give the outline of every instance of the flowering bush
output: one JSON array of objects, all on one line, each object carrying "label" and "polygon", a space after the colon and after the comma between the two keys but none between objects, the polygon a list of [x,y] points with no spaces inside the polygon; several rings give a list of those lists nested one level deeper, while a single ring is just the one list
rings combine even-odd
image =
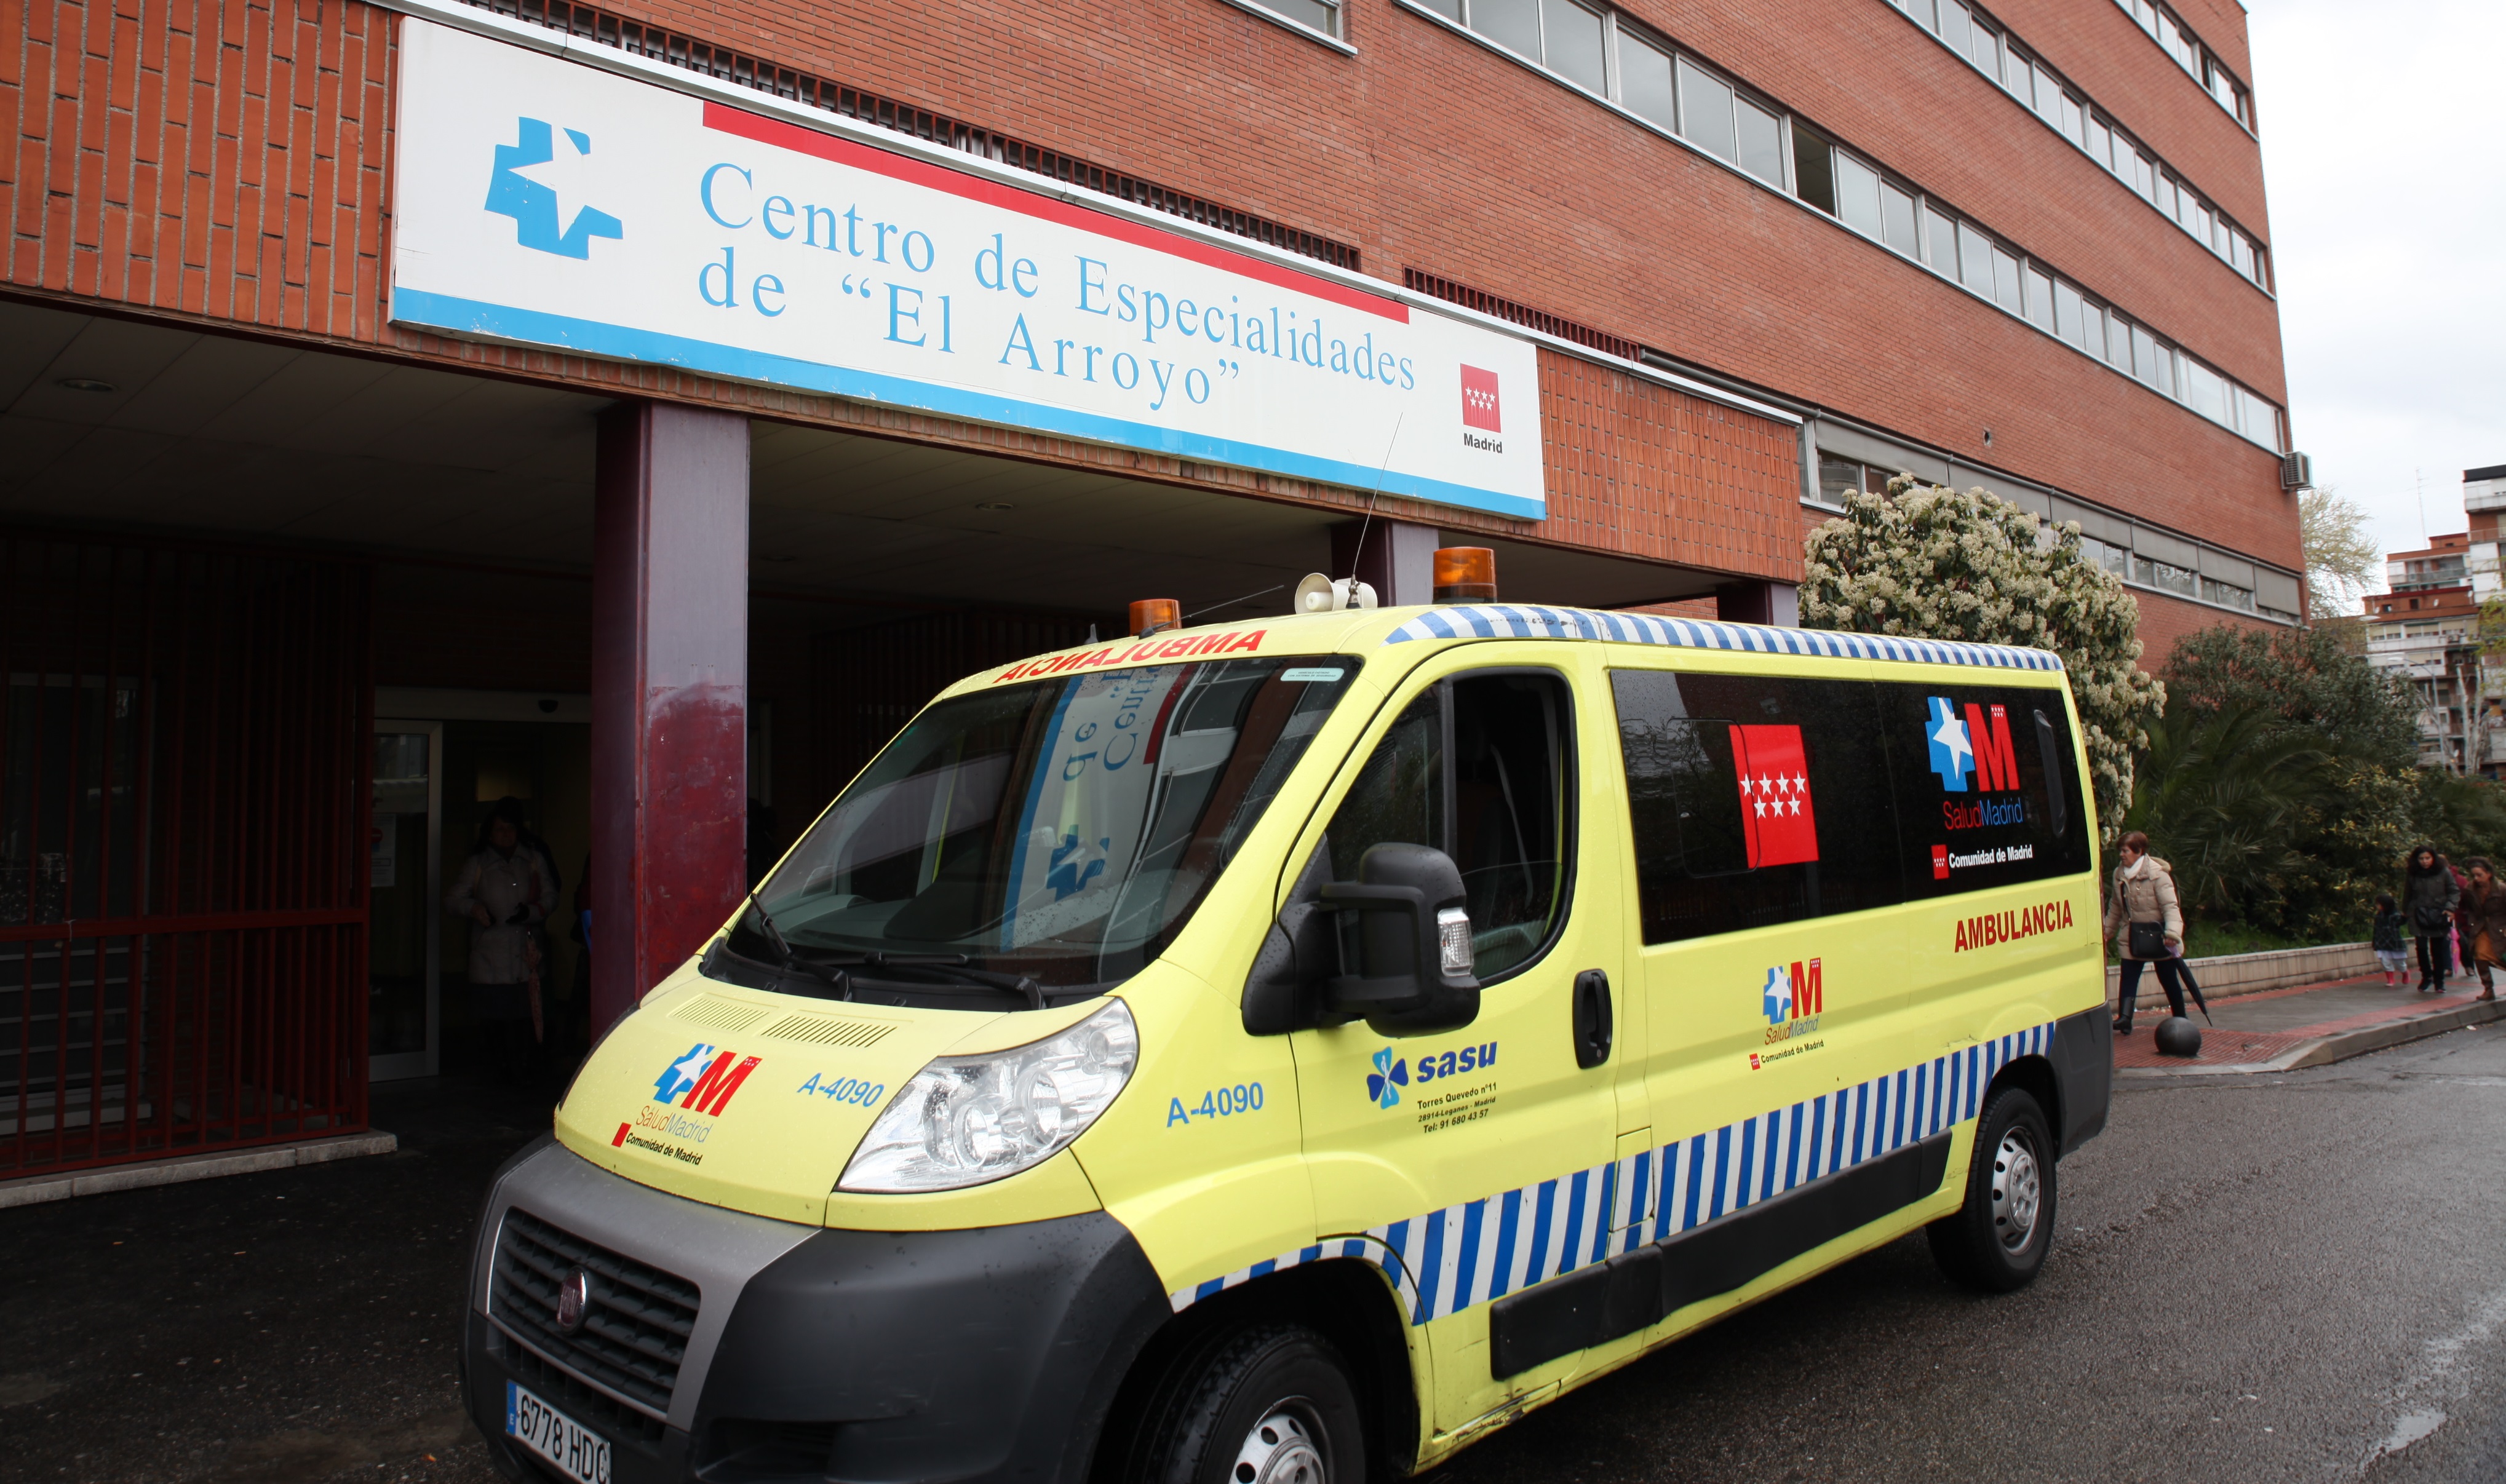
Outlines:
[{"label": "flowering bush", "polygon": [[1961,493],[1899,476],[1882,495],[1851,494],[1845,515],[1825,522],[1807,539],[1799,608],[1804,626],[1920,638],[2026,646],[2054,651],[2064,662],[2084,729],[2100,825],[2110,834],[2132,797],[2133,760],[2165,705],[2166,688],[2138,667],[2137,604],[2116,577],[2083,556],[2078,524],[2050,525],[2033,512],[1980,488]]}]

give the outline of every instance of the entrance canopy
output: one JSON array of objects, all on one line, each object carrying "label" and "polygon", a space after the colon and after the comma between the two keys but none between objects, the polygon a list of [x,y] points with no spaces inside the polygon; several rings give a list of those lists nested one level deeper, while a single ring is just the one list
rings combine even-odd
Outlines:
[{"label": "entrance canopy", "polygon": [[[573,391],[0,300],[0,435],[13,453],[0,475],[0,519],[190,533],[370,555],[583,574],[591,564],[594,419],[608,400]],[[806,601],[837,621],[967,605],[1108,616],[1137,596],[1178,597],[1188,614],[1244,598],[1212,618],[1286,609],[1284,586],[1331,563],[1331,530],[1352,518],[1347,511],[1223,493],[909,442],[759,420],[752,424],[751,587],[760,595]],[[1496,547],[1502,592],[1512,600],[1616,607],[1710,593],[1716,575],[1473,533],[1456,539]]]}]

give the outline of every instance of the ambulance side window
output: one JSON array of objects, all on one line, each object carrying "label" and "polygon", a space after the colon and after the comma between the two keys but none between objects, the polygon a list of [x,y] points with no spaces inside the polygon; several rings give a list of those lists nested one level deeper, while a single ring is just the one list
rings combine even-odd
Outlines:
[{"label": "ambulance side window", "polygon": [[1524,672],[1461,677],[1441,682],[1409,705],[1366,762],[1330,825],[1326,839],[1335,879],[1355,881],[1365,849],[1382,841],[1425,844],[1447,852],[1462,872],[1473,928],[1475,972],[1484,982],[1505,975],[1534,959],[1561,924],[1571,891],[1571,709],[1565,681],[1552,673]]},{"label": "ambulance side window", "polygon": [[1892,904],[1904,899],[1886,759],[1877,736],[1876,699],[1868,683],[1705,675],[1629,669],[1612,671],[1637,868],[1643,941],[1656,943]]}]

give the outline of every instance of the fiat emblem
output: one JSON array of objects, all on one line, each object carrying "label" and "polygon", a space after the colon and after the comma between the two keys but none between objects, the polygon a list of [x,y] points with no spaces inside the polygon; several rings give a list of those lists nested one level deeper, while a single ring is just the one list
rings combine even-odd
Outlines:
[{"label": "fiat emblem", "polygon": [[560,1282],[555,1308],[555,1321],[559,1329],[569,1335],[579,1332],[585,1321],[589,1297],[589,1274],[584,1268],[576,1267]]}]

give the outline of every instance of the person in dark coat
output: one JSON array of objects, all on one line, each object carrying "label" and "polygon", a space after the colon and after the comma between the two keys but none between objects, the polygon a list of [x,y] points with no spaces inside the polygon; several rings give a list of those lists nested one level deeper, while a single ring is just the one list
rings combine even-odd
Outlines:
[{"label": "person in dark coat", "polygon": [[2493,970],[2506,959],[2506,885],[2498,882],[2494,866],[2485,858],[2474,857],[2465,862],[2470,884],[2460,901],[2459,927],[2463,936],[2463,955],[2481,983],[2480,1000],[2494,1000]]},{"label": "person in dark coat", "polygon": [[2422,993],[2441,993],[2449,972],[2451,918],[2459,904],[2460,893],[2450,866],[2429,844],[2415,848],[2408,859],[2401,897],[2404,912],[2416,942],[2420,977],[2418,988]]}]

